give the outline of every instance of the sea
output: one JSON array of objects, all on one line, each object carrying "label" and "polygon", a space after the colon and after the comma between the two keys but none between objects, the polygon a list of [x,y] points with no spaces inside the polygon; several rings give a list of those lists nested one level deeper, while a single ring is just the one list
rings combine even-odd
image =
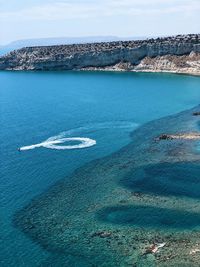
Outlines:
[{"label": "sea", "polygon": [[[135,130],[147,123],[191,108],[198,104],[200,99],[200,81],[199,77],[183,75],[167,74],[100,72],[84,72],[62,71],[52,72],[0,71],[0,153],[1,157],[0,170],[0,267],[66,266],[63,262],[58,263],[50,249],[40,244],[15,225],[14,220],[15,214],[28,205],[32,201],[40,197],[51,188],[64,179],[70,184],[70,177],[78,170],[84,170],[85,164],[92,163],[95,168],[96,160],[106,157],[111,158],[114,153],[128,145]],[[70,260],[67,266],[88,266],[76,260]],[[85,179],[81,175],[78,179]]]}]

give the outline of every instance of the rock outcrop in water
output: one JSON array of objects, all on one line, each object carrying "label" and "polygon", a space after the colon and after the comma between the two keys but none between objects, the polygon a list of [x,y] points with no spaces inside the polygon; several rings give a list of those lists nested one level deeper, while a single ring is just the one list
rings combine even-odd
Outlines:
[{"label": "rock outcrop in water", "polygon": [[172,37],[161,38],[136,41],[126,41],[84,44],[64,45],[32,47],[28,47],[16,50],[0,58],[0,70],[80,70],[84,69],[88,70],[121,70],[144,71],[169,71],[176,72],[200,74],[200,34],[195,34],[191,35],[180,35]]},{"label": "rock outcrop in water", "polygon": [[198,132],[187,132],[189,133],[184,133],[168,134],[162,134],[157,138],[154,140],[172,140],[176,139],[189,140],[200,140],[200,133]]}]

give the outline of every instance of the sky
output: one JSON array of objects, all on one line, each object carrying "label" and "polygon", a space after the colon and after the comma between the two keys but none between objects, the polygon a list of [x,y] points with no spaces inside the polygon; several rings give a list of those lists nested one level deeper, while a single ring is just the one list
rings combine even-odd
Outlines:
[{"label": "sky", "polygon": [[60,37],[108,36],[131,37],[148,36],[162,36],[179,34],[196,33],[200,33],[200,0],[0,0],[0,46],[16,40],[35,38]]}]

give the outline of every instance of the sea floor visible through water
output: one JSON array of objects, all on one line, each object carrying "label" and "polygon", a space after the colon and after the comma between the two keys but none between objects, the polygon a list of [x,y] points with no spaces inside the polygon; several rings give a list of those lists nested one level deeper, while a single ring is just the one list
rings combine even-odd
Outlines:
[{"label": "sea floor visible through water", "polygon": [[[5,84],[2,96],[3,115],[2,154],[5,162],[2,168],[3,177],[1,187],[3,208],[2,217],[3,227],[1,228],[3,240],[0,256],[2,266],[81,266],[109,266],[149,266],[199,266],[200,211],[199,204],[200,191],[199,140],[164,140],[158,141],[156,137],[164,133],[173,134],[199,131],[199,116],[193,116],[193,112],[199,111],[200,107],[190,108],[199,103],[200,92],[198,87],[199,79],[195,77],[156,74],[74,73],[22,73],[0,73]],[[88,138],[87,142],[94,142],[90,147],[68,150],[59,148],[66,137],[70,146],[79,146],[80,138]],[[155,255],[146,251],[154,244],[164,244]],[[17,151],[18,147],[23,148],[21,152]],[[77,136],[79,140],[69,139]]]},{"label": "sea floor visible through water", "polygon": [[[16,214],[14,220],[15,225],[41,246],[55,254],[54,266],[59,266],[62,261],[62,266],[199,266],[200,258],[199,248],[200,228],[200,164],[200,155],[195,148],[196,141],[186,140],[167,140],[157,141],[155,137],[166,131],[171,133],[197,131],[199,119],[191,114],[195,111],[199,111],[200,105],[196,109],[187,111],[176,115],[151,122],[134,131],[132,135],[132,142],[111,156],[94,161],[77,170],[68,180],[63,180],[55,185],[47,192],[34,200],[27,206]],[[164,247],[156,254],[144,253],[155,243],[165,243]],[[40,266],[48,266],[53,259],[50,258]]]}]

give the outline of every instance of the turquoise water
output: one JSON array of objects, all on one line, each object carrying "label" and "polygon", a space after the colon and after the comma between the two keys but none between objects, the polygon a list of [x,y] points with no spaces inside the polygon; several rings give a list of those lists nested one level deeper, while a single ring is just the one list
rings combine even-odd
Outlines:
[{"label": "turquoise water", "polygon": [[[0,72],[0,79],[1,85],[0,89],[1,125],[0,135],[1,139],[1,177],[0,185],[1,199],[1,220],[2,226],[0,231],[1,241],[0,254],[1,266],[37,266],[47,258],[51,257],[51,253],[38,245],[13,226],[12,220],[14,213],[24,207],[33,198],[45,191],[56,182],[72,173],[72,171],[95,159],[111,154],[130,142],[129,132],[149,121],[190,108],[200,103],[199,77],[181,76],[166,74],[102,73],[82,72],[42,72],[38,73],[30,72]],[[57,141],[61,134],[64,138],[77,137],[84,138],[86,137],[96,141],[96,145],[83,149],[63,150],[41,147],[19,152],[17,148],[42,143],[52,137]],[[130,206],[121,212],[126,215],[122,219],[115,220],[116,214],[115,209],[111,211],[111,216],[104,219],[116,225],[128,217],[129,221],[134,219],[129,215],[134,207]],[[122,180],[123,186],[131,191],[132,181]],[[162,194],[173,194],[173,182],[170,178],[165,181],[171,185],[170,190]],[[188,226],[194,227],[198,222],[198,216],[193,222],[189,216]],[[156,190],[149,182],[143,191]],[[152,209],[142,208],[137,213],[149,213]],[[151,179],[160,180],[159,170],[156,166],[156,177]],[[165,212],[164,217],[173,217],[173,212]],[[155,168],[145,170],[154,176]],[[191,195],[192,185],[185,194]],[[67,145],[77,145],[77,142],[67,143]],[[140,191],[140,185],[137,180],[137,186]],[[184,171],[180,166],[180,172]],[[196,198],[200,193],[196,192]],[[155,215],[159,214],[159,209]],[[184,193],[180,191],[180,195]]]}]

